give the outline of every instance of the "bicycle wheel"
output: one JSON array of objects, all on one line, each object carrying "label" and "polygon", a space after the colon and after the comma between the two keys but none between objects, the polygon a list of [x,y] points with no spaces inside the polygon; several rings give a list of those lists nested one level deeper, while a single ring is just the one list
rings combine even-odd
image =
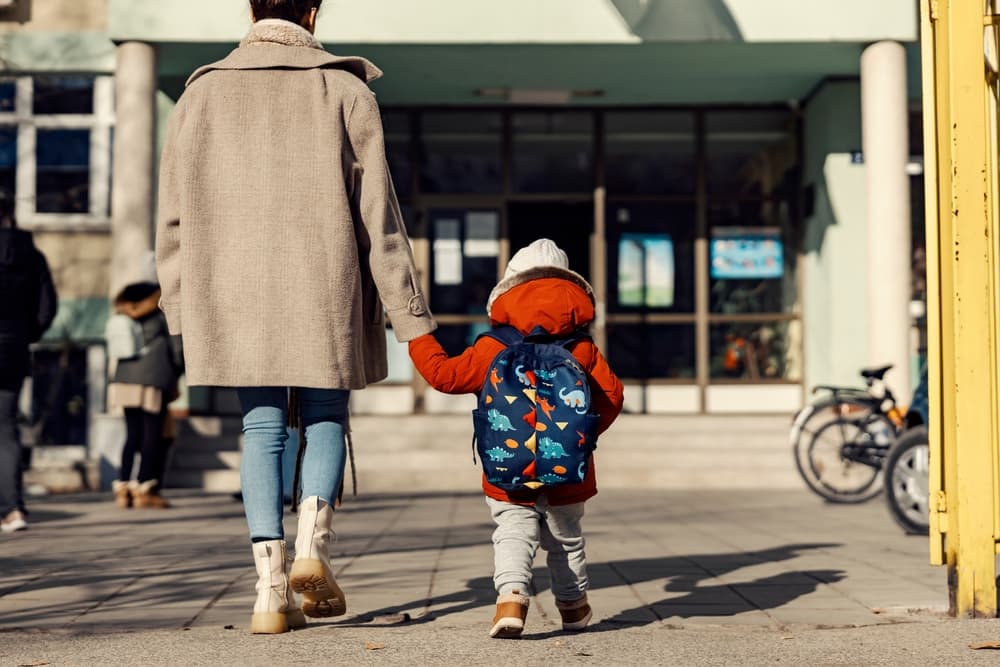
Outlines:
[{"label": "bicycle wheel", "polygon": [[880,471],[882,460],[895,431],[891,421],[881,413],[873,402],[862,399],[841,398],[817,404],[811,414],[801,415],[796,421],[798,432],[793,434],[796,466],[801,476],[811,491],[829,501],[839,503],[857,503],[866,501],[878,494],[882,488]]},{"label": "bicycle wheel", "polygon": [[890,513],[895,521],[909,534],[927,534],[929,526],[929,494],[928,490],[929,456],[928,432],[925,426],[918,426],[904,432],[891,447],[885,461],[886,499]]},{"label": "bicycle wheel", "polygon": [[860,398],[855,399],[841,396],[837,397],[831,396],[806,406],[796,415],[790,433],[790,442],[797,471],[809,489],[821,496],[826,497],[816,488],[819,484],[809,461],[809,449],[818,431],[844,414],[854,414],[860,411],[867,412],[871,410],[870,403]]}]

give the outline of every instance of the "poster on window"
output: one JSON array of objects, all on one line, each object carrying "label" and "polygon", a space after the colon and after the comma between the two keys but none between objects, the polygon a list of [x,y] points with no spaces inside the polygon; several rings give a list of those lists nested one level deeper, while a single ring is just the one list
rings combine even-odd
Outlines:
[{"label": "poster on window", "polygon": [[658,308],[668,308],[674,305],[675,269],[674,244],[671,236],[664,234],[649,234],[627,233],[621,235],[619,242],[618,265],[618,304],[624,306]]},{"label": "poster on window", "polygon": [[711,278],[716,279],[774,279],[783,277],[783,246],[780,236],[780,229],[776,227],[746,228],[741,227],[718,227],[712,230],[711,253]]}]

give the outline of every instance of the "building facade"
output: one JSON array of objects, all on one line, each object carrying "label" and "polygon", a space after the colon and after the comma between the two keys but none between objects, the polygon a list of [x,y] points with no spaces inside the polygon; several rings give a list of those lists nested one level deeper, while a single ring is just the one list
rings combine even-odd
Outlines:
[{"label": "building facade", "polygon": [[[792,412],[815,383],[854,383],[859,367],[885,361],[901,369],[892,382],[905,397],[918,344],[911,339],[912,248],[922,243],[920,187],[910,189],[906,169],[918,179],[919,127],[907,129],[919,105],[917,5],[911,0],[821,2],[813,0],[516,0],[499,3],[440,0],[325,0],[316,36],[332,51],[369,57],[387,73],[373,85],[383,109],[389,162],[443,344],[456,352],[486,327],[485,300],[513,252],[540,235],[555,239],[568,253],[573,268],[592,281],[599,305],[593,334],[626,384],[627,411],[650,413]],[[249,19],[245,0],[18,0],[0,13],[0,186],[16,191],[19,222],[33,231],[54,269],[61,295],[60,320],[47,337],[41,376],[47,390],[74,382],[87,416],[103,412],[103,330],[110,273],[152,243],[157,152],[167,116],[193,68],[224,56],[246,32]],[[354,397],[354,411],[392,413],[465,411],[473,399],[436,394],[414,376],[406,352],[390,333],[390,380]],[[224,410],[230,402],[223,393],[195,392],[192,410]]]}]

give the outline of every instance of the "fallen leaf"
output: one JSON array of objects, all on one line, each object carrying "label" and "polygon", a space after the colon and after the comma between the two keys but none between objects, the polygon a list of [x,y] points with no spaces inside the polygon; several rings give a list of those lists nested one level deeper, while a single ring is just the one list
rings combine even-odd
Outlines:
[{"label": "fallen leaf", "polygon": [[587,657],[591,657],[594,655],[589,653],[583,652],[578,652],[573,654],[575,656]]},{"label": "fallen leaf", "polygon": [[991,642],[987,642],[975,644],[970,644],[969,647],[974,650],[991,649],[1000,649],[1000,642],[996,641]]},{"label": "fallen leaf", "polygon": [[372,642],[366,642],[366,649],[370,651],[384,649],[386,645]]},{"label": "fallen leaf", "polygon": [[789,640],[794,639],[794,636],[790,635],[785,635],[787,636],[782,636],[782,639],[785,640]]},{"label": "fallen leaf", "polygon": [[39,662],[27,663],[19,665],[17,667],[43,667],[51,664],[48,662],[43,661]]}]

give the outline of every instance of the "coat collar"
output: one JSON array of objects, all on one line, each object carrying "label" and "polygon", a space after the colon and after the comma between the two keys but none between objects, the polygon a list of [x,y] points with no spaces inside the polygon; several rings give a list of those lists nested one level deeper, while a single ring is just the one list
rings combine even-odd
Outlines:
[{"label": "coat collar", "polygon": [[324,50],[322,46],[307,30],[290,22],[280,20],[266,19],[254,24],[238,48],[234,50],[224,59],[197,69],[188,80],[186,85],[190,86],[196,79],[214,70],[294,69],[340,69],[351,73],[367,83],[382,76],[382,71],[368,60],[360,57],[343,57],[334,55]]}]

